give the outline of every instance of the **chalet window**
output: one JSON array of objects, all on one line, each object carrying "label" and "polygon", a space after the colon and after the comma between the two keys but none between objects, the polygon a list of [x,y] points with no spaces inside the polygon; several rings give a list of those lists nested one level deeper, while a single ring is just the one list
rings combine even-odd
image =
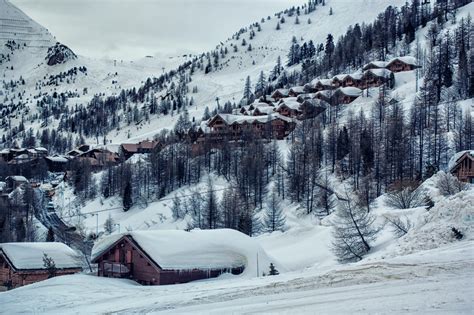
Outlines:
[{"label": "chalet window", "polygon": [[151,264],[149,263],[147,263],[147,266],[151,266]]}]

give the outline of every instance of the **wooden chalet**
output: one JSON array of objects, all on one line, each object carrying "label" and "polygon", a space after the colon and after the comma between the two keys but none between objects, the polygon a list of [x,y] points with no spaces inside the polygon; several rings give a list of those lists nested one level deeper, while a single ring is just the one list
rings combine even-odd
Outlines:
[{"label": "wooden chalet", "polygon": [[258,100],[260,103],[265,103],[271,105],[275,102],[277,101],[275,99],[270,96],[272,95],[265,95],[261,96]]},{"label": "wooden chalet", "polygon": [[404,56],[402,57],[397,57],[390,60],[387,64],[386,68],[391,71],[395,73],[398,72],[415,70],[416,68],[420,68],[420,67],[417,63],[416,58],[411,56]]},{"label": "wooden chalet", "polygon": [[393,72],[389,70],[385,69],[370,69],[365,71],[362,77],[361,83],[358,87],[363,89],[380,86],[386,83],[389,88],[393,88],[395,82],[395,78]]},{"label": "wooden chalet", "polygon": [[326,102],[322,100],[314,99],[306,99],[301,105],[299,109],[300,109],[301,113],[297,118],[302,120],[304,119],[308,119],[313,118],[324,112],[329,106],[330,105]]},{"label": "wooden chalet", "polygon": [[151,153],[159,146],[159,142],[154,140],[154,141],[145,140],[135,144],[127,143],[121,145],[119,151],[124,160],[128,159],[135,154]]},{"label": "wooden chalet", "polygon": [[335,89],[332,83],[332,79],[317,79],[315,82],[313,79],[314,84],[312,93],[313,92],[315,92],[329,90]]},{"label": "wooden chalet", "polygon": [[273,113],[276,107],[268,105],[265,104],[266,106],[261,105],[256,107],[253,111],[252,114],[254,116],[265,116]]},{"label": "wooden chalet", "polygon": [[348,75],[349,74],[338,74],[340,75],[335,75],[331,80],[331,84],[333,88],[337,88],[343,86],[342,83],[344,80]]},{"label": "wooden chalet", "polygon": [[354,87],[342,87],[335,90],[335,91],[332,97],[331,104],[348,104],[352,102],[360,96],[362,95],[362,90],[358,88]]},{"label": "wooden chalet", "polygon": [[0,286],[10,289],[30,284],[47,279],[52,276],[44,265],[43,259],[45,254],[49,257],[53,259],[56,267],[55,275],[57,276],[74,274],[82,271],[82,263],[78,255],[69,247],[63,243],[53,242],[44,242],[30,243],[26,242],[24,243],[4,243],[0,244]]},{"label": "wooden chalet", "polygon": [[325,91],[320,91],[315,93],[314,95],[314,99],[322,100],[328,103],[330,103],[332,102],[332,98],[334,93],[334,91],[330,90],[323,90]]},{"label": "wooden chalet", "polygon": [[271,138],[282,139],[290,134],[292,132],[295,126],[295,122],[290,118],[281,115],[277,113],[264,116],[249,116],[226,114],[219,114],[210,119],[208,123],[209,131],[203,136],[209,140],[218,141],[227,139],[234,140],[240,140],[246,137],[259,138]]},{"label": "wooden chalet", "polygon": [[92,168],[96,169],[100,169],[108,166],[112,166],[116,165],[120,162],[120,158],[118,154],[105,149],[98,148],[94,148],[75,157],[75,161],[76,160],[80,162],[85,162],[90,164]]},{"label": "wooden chalet", "polygon": [[304,86],[296,86],[289,89],[289,96],[292,97],[296,97],[301,94],[305,93],[305,89]]},{"label": "wooden chalet", "polygon": [[383,69],[387,67],[388,62],[384,61],[373,61],[363,66],[362,70],[364,71],[372,69]]},{"label": "wooden chalet", "polygon": [[48,166],[48,171],[53,172],[64,172],[68,170],[69,168],[70,162],[70,158],[67,156],[53,155],[55,156],[47,156],[44,158],[47,166]]},{"label": "wooden chalet", "polygon": [[[110,236],[95,245],[92,252],[92,262],[98,264],[98,276],[105,277],[130,279],[144,285],[162,285],[182,283],[216,277],[224,273],[241,274],[246,266],[246,259],[232,248],[232,242],[248,237],[239,232],[231,230],[193,230],[189,232],[180,230],[156,230],[154,231],[135,231],[124,234]],[[232,240],[227,239],[231,232]]]},{"label": "wooden chalet", "polygon": [[364,76],[360,73],[352,73],[354,74],[349,74],[344,77],[341,82],[341,86],[344,87],[357,87],[359,88],[362,84],[362,76]]},{"label": "wooden chalet", "polygon": [[282,99],[282,98],[286,98],[290,96],[289,95],[290,91],[287,89],[277,89],[272,93],[271,98],[272,98],[276,101],[278,101]]},{"label": "wooden chalet", "polygon": [[474,185],[474,151],[470,150],[463,153],[455,160],[454,165],[450,170],[451,174],[455,176],[461,181],[470,183]]}]

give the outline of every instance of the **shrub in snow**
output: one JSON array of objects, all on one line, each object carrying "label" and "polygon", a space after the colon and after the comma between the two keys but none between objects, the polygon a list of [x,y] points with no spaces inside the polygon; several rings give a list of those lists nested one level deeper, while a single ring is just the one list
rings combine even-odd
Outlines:
[{"label": "shrub in snow", "polygon": [[53,259],[46,254],[44,254],[43,258],[43,262],[44,266],[48,272],[48,278],[51,278],[56,276],[57,270],[56,265]]},{"label": "shrub in snow", "polygon": [[340,262],[347,262],[361,260],[370,250],[370,243],[374,241],[379,230],[374,227],[375,216],[368,212],[362,207],[347,198],[347,200],[343,202],[336,212],[336,218],[334,222],[334,230],[333,234],[334,238],[332,245],[333,245],[333,251]]},{"label": "shrub in snow", "polygon": [[419,187],[417,182],[399,182],[394,185],[386,194],[386,204],[391,207],[399,209],[407,209],[422,206],[423,204],[422,191]]},{"label": "shrub in snow", "polygon": [[452,229],[451,229],[456,239],[460,240],[462,239],[464,235],[457,229],[453,227]]},{"label": "shrub in snow", "polygon": [[269,275],[279,275],[279,271],[277,270],[273,264],[274,263],[270,263],[269,270]]},{"label": "shrub in snow", "polygon": [[441,171],[442,172],[439,172],[437,177],[436,186],[439,190],[442,195],[447,196],[453,195],[457,193],[466,189],[467,185],[466,183],[462,182],[450,173],[446,173]]},{"label": "shrub in snow", "polygon": [[105,222],[104,223],[104,230],[106,234],[110,234],[112,233],[114,228],[114,224],[115,224],[113,219],[110,213],[109,215]]}]

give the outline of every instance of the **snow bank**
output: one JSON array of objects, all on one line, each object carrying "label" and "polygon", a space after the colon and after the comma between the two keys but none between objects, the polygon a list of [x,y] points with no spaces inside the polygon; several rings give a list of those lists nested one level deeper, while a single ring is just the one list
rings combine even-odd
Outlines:
[{"label": "snow bank", "polygon": [[420,216],[414,227],[403,237],[398,240],[394,253],[396,255],[403,255],[423,250],[433,249],[450,243],[457,242],[451,230],[453,226],[464,234],[464,239],[470,240],[474,239],[473,233],[474,231],[474,190],[463,191],[453,196],[439,199],[431,210]]},{"label": "snow bank", "polygon": [[44,254],[46,254],[53,259],[55,264],[58,269],[69,268],[80,268],[82,264],[81,260],[76,252],[66,245],[58,242],[40,242],[36,243],[6,243],[0,244],[0,249],[7,257],[16,269],[45,269],[43,260]]},{"label": "snow bank", "polygon": [[113,235],[102,240],[95,245],[92,252],[92,260],[96,258],[124,235],[129,235],[162,269],[223,269],[233,267],[245,266],[244,275],[251,276],[262,275],[268,268],[271,261],[280,268],[278,263],[269,257],[265,251],[251,238],[244,234],[230,229],[219,229],[215,230],[193,230],[189,232],[180,230],[135,231],[121,234]]}]

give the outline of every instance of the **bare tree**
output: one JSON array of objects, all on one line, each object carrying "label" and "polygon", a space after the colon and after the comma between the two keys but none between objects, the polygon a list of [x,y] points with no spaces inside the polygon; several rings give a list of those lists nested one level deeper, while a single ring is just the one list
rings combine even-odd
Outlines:
[{"label": "bare tree", "polygon": [[424,205],[422,195],[422,191],[418,184],[414,182],[402,183],[401,182],[394,185],[386,194],[386,204],[391,207],[399,209],[407,209],[422,206]]},{"label": "bare tree", "polygon": [[452,174],[443,172],[439,172],[438,177],[436,183],[436,185],[442,195],[447,196],[449,196],[457,193],[461,191],[466,189],[467,186],[466,183],[462,182],[454,176]]},{"label": "bare tree", "polygon": [[355,201],[351,201],[348,195],[346,193],[347,201],[342,201],[336,213],[336,219],[334,222],[334,230],[333,234],[334,238],[333,245],[333,251],[340,262],[347,262],[360,260],[368,253],[371,248],[370,243],[375,240],[377,232],[380,230],[374,226],[375,217],[365,209],[357,204]]}]

